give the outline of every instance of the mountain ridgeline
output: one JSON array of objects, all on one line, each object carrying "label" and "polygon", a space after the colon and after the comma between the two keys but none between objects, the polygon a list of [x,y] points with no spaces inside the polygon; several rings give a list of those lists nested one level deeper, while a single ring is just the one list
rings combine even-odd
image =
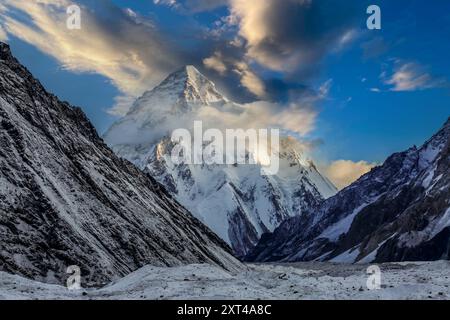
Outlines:
[{"label": "mountain ridgeline", "polygon": [[84,286],[103,284],[129,273],[147,264],[159,266],[174,266],[196,263],[209,263],[231,270],[238,270],[242,266],[232,255],[228,246],[167,193],[159,183],[127,161],[119,158],[106,146],[82,111],[48,93],[42,86],[12,55],[8,45],[0,42],[0,270],[51,283],[60,283],[67,277],[66,268],[72,264],[80,267]]},{"label": "mountain ridgeline", "polygon": [[313,209],[299,216],[285,221],[273,233],[264,235],[258,245],[245,259],[252,261],[308,261],[312,260],[355,263],[440,260],[450,258],[450,118],[441,129],[420,148],[414,147],[406,151],[394,154],[387,159],[383,165],[375,168],[351,185]]}]

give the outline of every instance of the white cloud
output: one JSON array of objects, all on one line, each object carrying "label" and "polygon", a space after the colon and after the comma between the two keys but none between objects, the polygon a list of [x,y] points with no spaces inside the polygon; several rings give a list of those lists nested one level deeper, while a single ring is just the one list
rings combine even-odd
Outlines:
[{"label": "white cloud", "polygon": [[398,66],[395,71],[384,83],[391,86],[390,91],[410,91],[423,90],[438,87],[445,85],[446,81],[442,79],[435,79],[431,74],[427,73],[423,67],[415,63],[405,63]]},{"label": "white cloud", "polygon": [[[165,40],[161,38],[156,29],[150,21],[142,19],[128,10],[121,10],[105,2],[101,4],[109,7],[105,8],[111,16],[111,20],[105,21],[94,14],[100,14],[81,6],[81,30],[67,30],[66,25],[66,8],[74,1],[64,0],[57,0],[53,1],[45,0],[35,1],[3,0],[4,11],[0,20],[4,29],[9,33],[35,46],[43,52],[53,57],[59,61],[63,68],[75,72],[89,72],[101,74],[106,77],[126,96],[136,97],[160,82],[168,72],[179,67],[177,58]],[[17,12],[27,16],[26,20],[19,18]],[[111,26],[110,21],[116,21],[115,25]]]},{"label": "white cloud", "polygon": [[241,128],[245,129],[254,128],[266,128],[271,127],[284,129],[304,135],[314,129],[315,122],[317,114],[314,110],[297,104],[290,104],[286,106],[282,106],[278,104],[262,101],[259,101],[242,105],[231,104],[223,108],[219,109],[212,107],[205,107],[201,108],[200,113],[195,117],[202,120],[210,127],[221,128]]},{"label": "white cloud", "polygon": [[[282,129],[283,136],[290,133],[285,130],[291,131],[298,137],[306,134],[313,130],[316,118],[316,114],[314,111],[299,105],[292,104],[287,106],[283,106],[273,103],[260,101],[247,104],[242,104],[228,103],[219,107],[205,105],[190,112],[173,117],[169,117],[155,126],[148,126],[137,131],[129,127],[125,131],[111,133],[106,135],[107,142],[116,144],[133,143],[133,144],[148,141],[149,136],[156,141],[177,129],[182,128],[192,130],[194,121],[201,120],[204,130],[211,128],[220,129],[223,133],[227,129],[257,129],[277,128]],[[301,142],[305,147],[308,146],[308,142]]]},{"label": "white cloud", "polygon": [[354,162],[349,160],[338,160],[321,169],[325,174],[335,185],[338,189],[342,189],[349,185],[368,172],[377,165],[374,163],[369,163],[365,161]]}]

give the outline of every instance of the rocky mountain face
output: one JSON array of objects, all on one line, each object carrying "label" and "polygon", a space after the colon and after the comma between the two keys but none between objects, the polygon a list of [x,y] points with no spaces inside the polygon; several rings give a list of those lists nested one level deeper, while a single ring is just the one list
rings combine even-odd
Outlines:
[{"label": "rocky mountain face", "polygon": [[286,221],[271,234],[265,234],[255,249],[247,256],[247,260],[256,261],[307,261],[312,260],[342,262],[381,262],[450,259],[450,118],[440,131],[429,140],[421,148],[414,147],[404,152],[394,154],[388,158],[382,166],[377,167],[354,183],[312,210],[298,217]]},{"label": "rocky mountain face", "polygon": [[295,142],[287,138],[282,140],[279,154],[280,158],[280,169],[278,174],[270,176],[261,176],[261,164],[210,165],[206,164],[174,163],[171,158],[172,150],[178,144],[170,139],[171,131],[178,125],[190,130],[194,120],[204,120],[203,114],[218,112],[226,115],[242,112],[244,106],[231,102],[217,90],[213,83],[192,66],[188,66],[167,77],[161,84],[138,99],[128,114],[113,125],[104,136],[105,140],[118,155],[133,162],[142,169],[148,172],[167,188],[172,195],[233,248],[235,255],[244,256],[256,244],[262,234],[274,230],[283,220],[298,215],[329,197],[338,191],[295,146]]},{"label": "rocky mountain face", "polygon": [[127,274],[147,264],[158,266],[175,266],[193,263],[210,263],[231,270],[239,269],[241,265],[231,254],[228,246],[170,196],[159,183],[127,161],[119,158],[104,144],[82,111],[48,93],[36,79],[12,56],[9,47],[0,42],[0,270],[17,274],[41,281],[59,283],[66,277],[66,268],[70,265],[78,265],[81,269],[83,286],[98,285]]}]

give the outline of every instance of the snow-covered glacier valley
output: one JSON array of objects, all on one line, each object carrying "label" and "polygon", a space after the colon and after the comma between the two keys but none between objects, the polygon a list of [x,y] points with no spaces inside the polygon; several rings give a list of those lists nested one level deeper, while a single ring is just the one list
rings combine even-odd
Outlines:
[{"label": "snow-covered glacier valley", "polygon": [[346,264],[307,262],[284,264],[249,264],[245,270],[234,274],[208,264],[192,265],[170,268],[146,266],[102,288],[92,289],[69,290],[63,285],[53,285],[38,282],[0,271],[0,299],[20,299],[109,300],[113,299],[140,300],[183,300],[187,299],[220,300],[252,299],[271,300],[277,299],[294,300],[325,299],[350,300],[433,299],[450,299],[450,261],[436,261],[434,262],[409,262],[380,264],[381,276],[380,289],[369,290],[367,286],[368,274],[366,264]]}]

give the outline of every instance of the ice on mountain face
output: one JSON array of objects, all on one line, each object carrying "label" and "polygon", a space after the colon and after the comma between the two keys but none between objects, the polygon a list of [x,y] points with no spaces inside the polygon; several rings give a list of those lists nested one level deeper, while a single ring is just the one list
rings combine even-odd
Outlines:
[{"label": "ice on mountain face", "polygon": [[66,268],[71,265],[78,265],[87,285],[99,285],[125,275],[147,264],[161,266],[178,266],[191,263],[210,263],[231,270],[241,268],[241,264],[231,255],[229,247],[168,194],[162,186],[129,162],[119,158],[106,146],[81,110],[59,100],[53,95],[46,92],[42,86],[11,54],[7,45],[0,42],[0,270],[47,282],[60,283],[67,278]]},{"label": "ice on mountain face", "polygon": [[329,227],[324,231],[322,233],[319,237],[320,238],[326,238],[332,241],[337,241],[341,235],[342,235],[348,232],[352,224],[354,219],[359,212],[365,207],[367,206],[367,204],[363,204],[354,210],[351,214],[340,220],[335,224]]},{"label": "ice on mountain face", "polygon": [[298,261],[321,260],[361,262],[379,262],[450,259],[450,225],[449,221],[450,189],[450,118],[442,129],[437,133],[420,148],[413,147],[406,151],[390,156],[382,166],[377,167],[354,183],[309,212],[301,220],[293,218],[286,221],[270,235],[266,236],[249,255],[251,261]]},{"label": "ice on mountain face", "polygon": [[[336,188],[317,169],[287,137],[281,141],[279,173],[273,176],[261,176],[261,163],[253,165],[232,164],[228,165],[193,165],[189,163],[176,164],[172,162],[171,153],[176,144],[168,139],[174,129],[183,128],[191,130],[194,120],[203,120],[204,131],[214,125],[208,122],[208,115],[218,111],[225,116],[229,114],[234,116],[243,112],[244,107],[229,100],[219,93],[213,83],[190,65],[168,76],[160,85],[140,97],[126,116],[115,123],[105,134],[105,140],[118,155],[131,161],[161,182],[181,203],[232,247],[237,255],[244,256],[254,246],[262,234],[274,230],[283,220],[297,215],[336,193]],[[247,148],[245,157],[260,159],[260,155],[253,155],[251,150]]]},{"label": "ice on mountain face", "polygon": [[244,255],[263,233],[274,230],[284,220],[302,212],[323,199],[323,195],[318,190],[312,179],[324,181],[324,185],[328,186],[329,193],[333,193],[333,188],[313,167],[305,167],[291,159],[280,158],[280,173],[274,176],[261,176],[261,165],[198,165],[186,164],[176,165],[170,161],[171,143],[166,140],[156,146],[145,170],[155,177],[169,189],[184,206],[234,248],[236,253]]}]

